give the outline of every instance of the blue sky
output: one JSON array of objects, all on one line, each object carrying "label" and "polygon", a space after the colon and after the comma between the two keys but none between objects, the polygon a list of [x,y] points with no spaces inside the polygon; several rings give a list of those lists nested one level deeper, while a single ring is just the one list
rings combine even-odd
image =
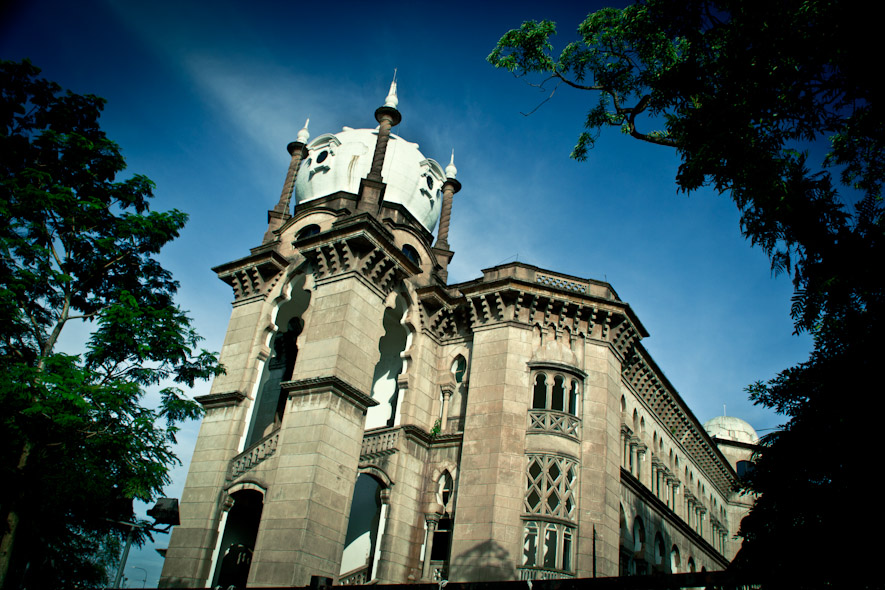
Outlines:
[{"label": "blue sky", "polygon": [[[593,96],[561,87],[551,101],[525,117],[546,95],[484,62],[500,36],[526,19],[557,20],[561,45],[573,39],[579,22],[600,3],[489,2],[416,3],[175,1],[132,2],[31,0],[7,3],[0,13],[0,58],[30,58],[47,77],[76,92],[97,94],[108,99],[101,125],[122,147],[131,173],[144,173],[157,183],[155,209],[181,208],[192,216],[181,237],[163,251],[162,260],[181,283],[180,304],[190,311],[208,349],[220,350],[230,311],[231,291],[209,268],[248,254],[266,230],[266,212],[278,199],[289,159],[285,149],[309,115],[312,137],[349,127],[375,127],[373,112],[384,100],[394,68],[398,69],[401,123],[394,132],[420,145],[423,153],[445,165],[453,148],[463,190],[455,197],[450,242],[456,254],[449,271],[451,283],[476,278],[484,269],[513,259],[581,277],[607,280],[632,307],[652,336],[642,341],[701,422],[726,412],[744,418],[764,433],[782,419],[748,402],[744,388],[806,358],[811,341],[791,335],[789,278],[772,278],[767,258],[740,236],[737,210],[728,198],[703,190],[688,196],[677,192],[674,180],[678,159],[673,150],[642,144],[615,131],[605,132],[585,163],[568,159]],[[140,586],[145,568],[148,586],[156,585],[162,563],[151,547],[131,554],[127,571],[131,586]],[[181,432],[180,456],[186,465],[176,469],[167,495],[179,498],[198,425],[190,424]],[[66,341],[74,349],[79,335],[75,329]],[[195,396],[209,391],[206,384],[190,392]]]}]

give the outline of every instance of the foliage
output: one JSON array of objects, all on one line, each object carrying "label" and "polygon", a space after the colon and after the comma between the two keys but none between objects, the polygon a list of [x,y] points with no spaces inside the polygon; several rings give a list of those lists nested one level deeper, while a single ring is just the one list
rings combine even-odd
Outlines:
[{"label": "foliage", "polygon": [[[0,555],[0,586],[38,587],[94,585],[104,582],[108,551],[125,531],[113,522],[132,520],[132,499],[152,501],[169,481],[168,468],[178,461],[172,451],[178,422],[200,416],[200,407],[174,386],[162,387],[158,409],[142,406],[145,388],[174,384],[190,386],[222,371],[213,353],[195,349],[200,339],[186,314],[173,303],[177,284],[155,258],[162,246],[177,237],[187,218],[181,211],[155,212],[149,208],[154,183],[141,175],[117,182],[115,178],[126,166],[118,146],[107,138],[97,122],[104,100],[63,91],[57,84],[38,78],[39,70],[28,62],[0,62],[0,321],[0,368],[6,377],[0,384],[3,434],[0,499],[5,527]],[[91,321],[94,328],[82,354],[75,355],[56,350],[62,330],[73,320]]]},{"label": "foliage", "polygon": [[[752,399],[789,417],[782,431],[767,436],[748,490],[762,494],[740,531],[746,541],[737,564],[771,575],[793,575],[792,587],[833,584],[852,561],[848,555],[868,534],[846,511],[869,473],[869,450],[878,446],[870,429],[858,425],[853,409],[875,417],[885,408],[879,396],[869,395],[865,380],[877,359],[876,336],[883,331],[883,276],[876,261],[883,259],[883,201],[885,122],[875,100],[881,91],[870,70],[862,66],[876,51],[872,21],[858,12],[825,0],[766,2],[751,0],[646,0],[619,10],[606,8],[590,15],[578,28],[579,38],[554,57],[551,39],[556,27],[549,21],[529,22],[503,36],[488,61],[521,76],[541,76],[540,86],[553,82],[592,92],[594,98],[572,156],[584,160],[604,127],[616,127],[638,140],[675,148],[682,158],[675,181],[683,191],[692,191],[706,184],[731,197],[741,212],[741,232],[770,256],[773,273],[791,273],[795,287],[791,312],[797,332],[810,331],[815,345],[808,361],[748,388]],[[836,446],[847,439],[852,449]],[[816,567],[797,571],[805,563]]]}]

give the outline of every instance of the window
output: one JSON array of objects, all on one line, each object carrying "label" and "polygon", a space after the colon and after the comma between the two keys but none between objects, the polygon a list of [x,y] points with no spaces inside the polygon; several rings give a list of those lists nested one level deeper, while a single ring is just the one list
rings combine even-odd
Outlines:
[{"label": "window", "polygon": [[402,250],[406,257],[412,262],[418,266],[422,265],[420,256],[415,248],[408,244],[402,246]]},{"label": "window", "polygon": [[558,523],[529,521],[525,523],[523,558],[522,566],[527,567],[532,567],[561,570],[569,572],[573,570],[573,545],[575,530],[573,526]]},{"label": "window", "polygon": [[[524,509],[528,516],[524,524],[524,543],[522,565],[526,567],[561,570],[568,572],[573,570],[573,551],[576,528],[573,522],[577,516],[576,498],[577,486],[577,462],[569,458],[550,455],[528,455],[527,486]],[[532,520],[531,516],[543,516],[546,520]]]},{"label": "window", "polygon": [[564,412],[577,416],[580,393],[579,383],[576,378],[559,374],[549,374],[545,372],[537,372],[534,379],[532,405],[532,409],[543,409]]},{"label": "window", "polygon": [[566,458],[549,455],[530,455],[527,472],[527,489],[525,501],[525,509],[527,513],[558,517],[573,520],[575,516],[575,496],[577,480],[577,465],[575,461]]},{"label": "window", "polygon": [[671,573],[679,573],[681,567],[680,558],[680,554],[678,549],[676,545],[673,546],[670,553],[670,568]]},{"label": "window", "polygon": [[456,383],[462,383],[466,372],[466,368],[467,364],[465,358],[459,354],[454,361],[451,370],[454,375]]},{"label": "window", "polygon": [[295,240],[299,240],[316,235],[320,233],[320,229],[319,225],[314,224],[310,224],[301,229],[296,236]]},{"label": "window", "polygon": [[748,461],[738,461],[736,464],[736,472],[739,478],[743,478],[752,472],[754,466],[752,462]]}]

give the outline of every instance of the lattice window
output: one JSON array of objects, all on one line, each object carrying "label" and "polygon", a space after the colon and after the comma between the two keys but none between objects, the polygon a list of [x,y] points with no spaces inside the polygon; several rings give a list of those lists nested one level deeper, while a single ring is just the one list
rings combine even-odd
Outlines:
[{"label": "lattice window", "polygon": [[577,473],[577,463],[573,460],[563,457],[548,455],[529,455],[527,470],[527,487],[525,499],[525,513],[556,517],[575,521],[576,511]]}]

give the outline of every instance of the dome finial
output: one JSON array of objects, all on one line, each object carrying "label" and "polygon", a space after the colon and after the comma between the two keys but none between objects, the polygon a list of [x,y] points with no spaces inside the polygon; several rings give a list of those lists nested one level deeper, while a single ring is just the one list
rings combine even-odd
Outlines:
[{"label": "dome finial", "polygon": [[446,178],[455,179],[457,174],[457,169],[454,164],[454,149],[453,149],[449,165],[445,169]]},{"label": "dome finial", "polygon": [[384,107],[397,108],[398,102],[396,77],[397,69],[395,68],[393,79],[391,83],[389,92],[385,100]]},{"label": "dome finial", "polygon": [[308,142],[310,135],[308,130],[309,122],[309,117],[308,117],[303,128],[299,131],[296,137],[296,141],[305,144]]}]

